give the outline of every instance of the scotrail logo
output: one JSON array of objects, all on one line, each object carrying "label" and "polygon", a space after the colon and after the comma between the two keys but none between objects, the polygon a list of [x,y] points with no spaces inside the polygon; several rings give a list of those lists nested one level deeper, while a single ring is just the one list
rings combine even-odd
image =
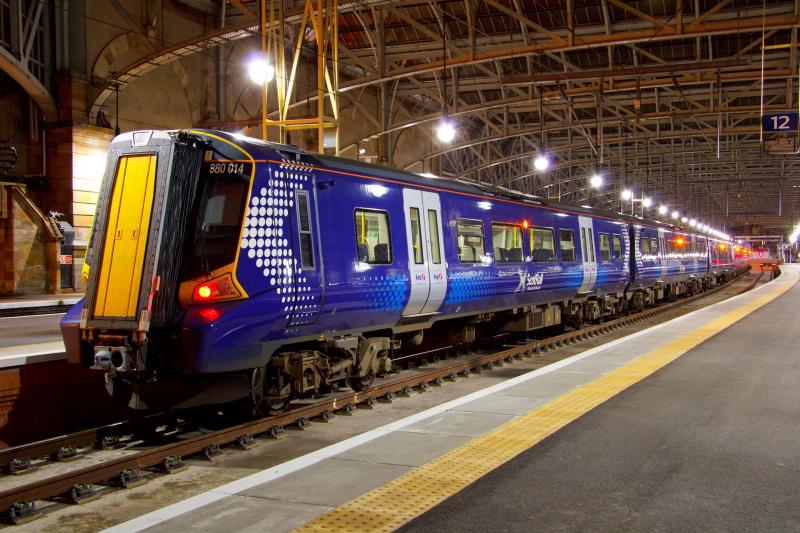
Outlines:
[{"label": "scotrail logo", "polygon": [[415,274],[415,280],[418,281],[426,281],[427,277],[426,274],[422,273],[419,273]]},{"label": "scotrail logo", "polygon": [[531,274],[527,274],[527,290],[537,290],[541,288],[543,283],[544,277],[544,273],[542,272]]}]

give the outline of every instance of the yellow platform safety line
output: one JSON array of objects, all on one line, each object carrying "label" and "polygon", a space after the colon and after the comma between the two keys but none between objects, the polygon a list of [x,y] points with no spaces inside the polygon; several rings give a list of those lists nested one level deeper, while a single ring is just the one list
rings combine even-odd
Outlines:
[{"label": "yellow platform safety line", "polygon": [[794,285],[799,276],[793,271],[776,279],[775,284],[779,286],[767,293],[714,320],[685,334],[602,376],[572,390],[529,412],[504,424],[401,476],[297,528],[296,532],[392,531],[412,520],[572,422],[643,379],[782,294]]}]

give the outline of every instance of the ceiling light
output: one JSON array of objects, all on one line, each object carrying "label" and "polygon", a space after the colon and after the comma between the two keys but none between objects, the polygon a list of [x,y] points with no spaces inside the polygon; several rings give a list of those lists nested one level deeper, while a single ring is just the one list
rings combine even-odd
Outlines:
[{"label": "ceiling light", "polygon": [[596,173],[591,176],[590,181],[590,186],[596,189],[600,188],[603,184],[604,181],[602,176],[598,173]]},{"label": "ceiling light", "polygon": [[550,163],[548,157],[544,153],[540,153],[534,160],[534,166],[537,171],[544,171],[548,169]]},{"label": "ceiling light", "polygon": [[621,198],[624,200],[630,200],[632,197],[632,192],[628,189],[624,189],[621,194]]},{"label": "ceiling light", "polygon": [[678,219],[680,215],[681,214],[677,211],[673,211],[671,215],[672,218],[674,219]]},{"label": "ceiling light", "polygon": [[685,224],[688,222],[688,217],[685,217],[685,216],[681,218],[681,222]]},{"label": "ceiling light", "polygon": [[667,206],[663,205],[660,205],[658,209],[659,214],[662,215],[666,215],[668,211],[668,210]]},{"label": "ceiling light", "polygon": [[436,135],[439,140],[444,143],[450,143],[454,139],[456,134],[456,130],[452,122],[445,117],[440,123],[437,129]]},{"label": "ceiling light", "polygon": [[651,207],[652,203],[652,199],[648,197],[645,197],[642,202],[644,207],[647,208]]}]

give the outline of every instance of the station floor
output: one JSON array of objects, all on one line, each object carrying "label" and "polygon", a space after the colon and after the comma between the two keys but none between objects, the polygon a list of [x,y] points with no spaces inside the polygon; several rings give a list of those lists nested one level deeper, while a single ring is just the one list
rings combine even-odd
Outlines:
[{"label": "station floor", "polygon": [[778,279],[749,292],[468,395],[115,526],[109,531],[310,531],[465,530],[469,531],[636,530],[800,530],[800,426],[796,423],[800,401],[800,360],[798,356],[800,301],[800,267],[788,264]]}]

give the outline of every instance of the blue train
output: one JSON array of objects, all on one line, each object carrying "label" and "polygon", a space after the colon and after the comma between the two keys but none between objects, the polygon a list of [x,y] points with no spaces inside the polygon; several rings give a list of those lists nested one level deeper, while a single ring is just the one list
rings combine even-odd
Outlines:
[{"label": "blue train", "polygon": [[122,134],[112,141],[86,260],[86,297],[66,314],[61,326],[70,362],[105,371],[110,394],[134,408],[188,407],[247,398],[257,409],[281,410],[290,399],[319,394],[346,383],[359,390],[392,369],[393,359],[434,331],[468,344],[487,331],[527,332],[564,325],[575,327],[688,293],[696,293],[735,275],[732,243],[649,220],[552,203],[543,199],[452,180],[432,178],[216,131],[143,131]]}]

